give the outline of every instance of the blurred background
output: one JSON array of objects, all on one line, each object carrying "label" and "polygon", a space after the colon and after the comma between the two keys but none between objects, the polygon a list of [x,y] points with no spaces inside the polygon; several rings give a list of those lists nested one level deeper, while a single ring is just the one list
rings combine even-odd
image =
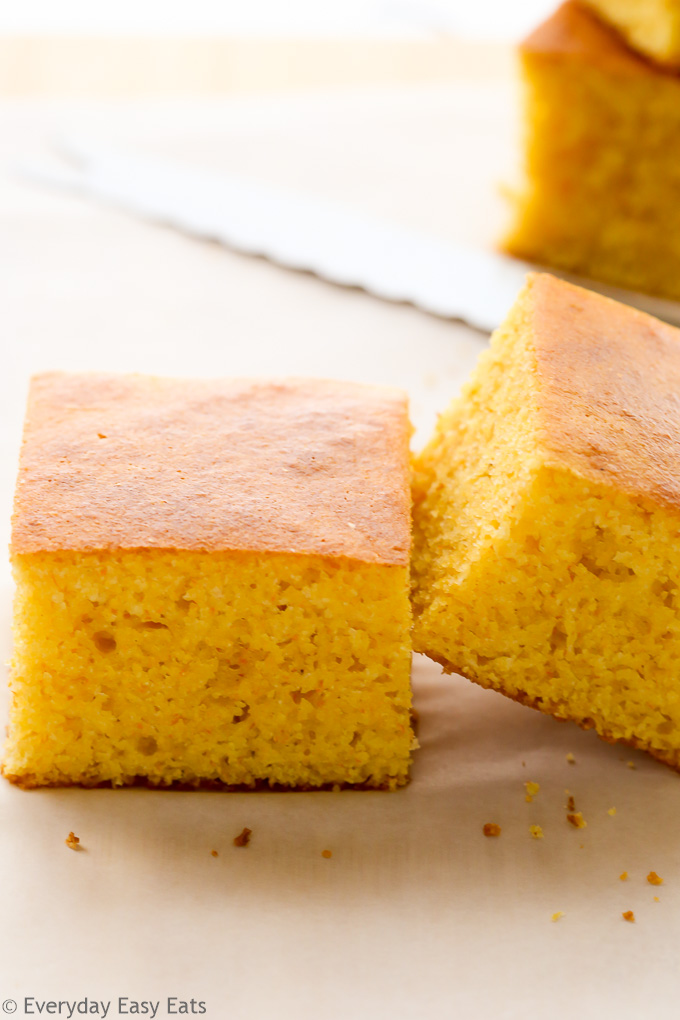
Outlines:
[{"label": "blurred background", "polygon": [[192,3],[155,0],[120,0],[114,5],[94,5],[85,0],[63,0],[57,5],[49,0],[25,0],[22,4],[1,13],[2,30],[22,32],[116,32],[175,33],[200,32],[228,34],[234,32],[310,35],[320,33],[380,33],[409,34],[415,31],[448,31],[462,35],[473,34],[485,37],[512,37],[530,26],[551,9],[545,0],[522,0],[521,4],[510,5],[500,0],[483,0],[473,5],[457,0],[346,0],[341,4],[331,0],[292,0],[284,5],[274,0],[252,0],[246,5],[227,0],[198,0]]},{"label": "blurred background", "polygon": [[523,0],[519,5],[500,0],[342,0],[291,0],[283,5],[277,0],[166,2],[159,0],[119,0],[114,4],[93,4],[84,0],[25,0],[20,4],[4,4],[0,9],[0,88],[2,95],[77,95],[189,93],[402,80],[446,80],[464,70],[486,73],[501,56],[501,49],[461,48],[459,42],[507,42],[519,38],[553,9],[550,0]]}]

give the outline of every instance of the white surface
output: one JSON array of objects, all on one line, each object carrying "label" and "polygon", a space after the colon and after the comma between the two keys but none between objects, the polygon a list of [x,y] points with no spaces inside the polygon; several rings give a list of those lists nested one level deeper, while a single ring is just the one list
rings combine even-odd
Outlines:
[{"label": "white surface", "polygon": [[[661,765],[504,700],[419,660],[413,676],[421,745],[410,788],[396,794],[228,794],[17,790],[0,781],[0,867],[5,878],[0,946],[0,999],[194,996],[219,1020],[421,1020],[499,1020],[676,1017],[680,985],[675,952],[680,935],[680,778]],[[485,339],[466,328],[187,239],[106,209],[3,179],[0,188],[3,371],[0,375],[0,508],[4,541],[27,377],[30,370],[99,368],[193,375],[302,373],[393,383],[409,388],[420,440],[470,369]],[[495,167],[488,158],[502,132],[492,96],[439,91],[293,103],[276,133],[265,100],[227,114],[224,108],[190,107],[118,115],[119,129],[144,137],[157,152],[189,153],[194,162],[292,184],[458,239],[486,237]],[[64,109],[26,105],[0,108],[0,155],[24,155],[75,118]],[[9,578],[0,579],[0,637],[9,652]],[[564,820],[567,787],[589,823],[578,831]],[[254,829],[251,847],[236,850],[230,842],[245,824]],[[491,820],[503,826],[500,839],[484,839],[480,827]],[[525,803],[523,783],[532,779],[542,787],[532,804]],[[74,854],[63,843],[72,828],[87,850]],[[115,134],[115,116],[99,110],[96,118]],[[644,881],[652,868],[665,879],[660,889]],[[531,840],[529,825],[542,824],[544,840]],[[620,917],[629,908],[637,914],[634,926]]]}]

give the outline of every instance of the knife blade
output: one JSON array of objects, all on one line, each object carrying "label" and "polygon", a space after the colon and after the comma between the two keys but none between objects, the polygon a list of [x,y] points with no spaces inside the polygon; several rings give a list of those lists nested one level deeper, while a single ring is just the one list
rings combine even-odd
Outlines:
[{"label": "knife blade", "polygon": [[[81,138],[64,139],[58,148],[69,164],[23,163],[19,169],[23,177],[47,186],[71,190],[198,238],[215,241],[238,252],[260,256],[288,269],[308,272],[337,285],[362,289],[383,300],[410,304],[438,317],[463,321],[480,331],[491,332],[503,321],[529,271],[546,268],[500,254],[423,234],[308,194],[226,174],[216,174],[168,160],[109,148],[99,142]],[[673,323],[680,324],[680,303],[625,290],[551,269],[555,274]]]}]

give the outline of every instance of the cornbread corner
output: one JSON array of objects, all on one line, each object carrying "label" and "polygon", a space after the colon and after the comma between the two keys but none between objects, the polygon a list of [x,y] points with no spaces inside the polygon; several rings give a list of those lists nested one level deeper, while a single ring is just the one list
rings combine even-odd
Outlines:
[{"label": "cornbread corner", "polygon": [[620,32],[630,46],[652,60],[670,67],[680,68],[680,0],[583,0],[586,4],[604,20]]},{"label": "cornbread corner", "polygon": [[654,65],[628,48],[615,31],[584,7],[570,0],[521,45],[520,54],[525,100],[524,179],[514,198],[511,227],[501,244],[512,255],[628,288],[680,300],[680,74]]},{"label": "cornbread corner", "polygon": [[22,786],[124,784],[314,788],[337,784],[391,789],[407,782],[411,754],[409,556],[410,549],[409,426],[405,394],[394,389],[328,381],[185,381],[138,376],[47,374],[32,380],[13,517],[12,556],[16,585],[11,719],[3,769],[6,778]]},{"label": "cornbread corner", "polygon": [[497,331],[462,395],[442,416],[428,445],[414,461],[413,645],[452,671],[550,714],[596,730],[604,738],[642,748],[678,769],[680,762],[680,331],[630,308],[543,274],[531,275],[504,325]]}]

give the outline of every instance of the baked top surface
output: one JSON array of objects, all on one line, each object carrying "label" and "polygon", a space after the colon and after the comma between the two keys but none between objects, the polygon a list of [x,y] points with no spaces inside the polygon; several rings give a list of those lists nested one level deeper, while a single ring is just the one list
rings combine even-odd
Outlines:
[{"label": "baked top surface", "polygon": [[539,54],[558,57],[571,56],[603,69],[609,69],[629,74],[658,75],[671,78],[677,76],[673,71],[655,65],[628,47],[615,30],[601,21],[596,15],[583,7],[575,0],[567,0],[545,21],[534,30],[522,43],[520,49],[523,54]]},{"label": "baked top surface", "polygon": [[680,331],[648,315],[547,274],[532,274],[524,301],[532,342],[535,349],[538,384],[539,417],[547,459],[591,480],[612,483],[627,493],[646,496],[673,508],[680,508]]},{"label": "baked top surface", "polygon": [[12,552],[18,554],[44,551],[151,548],[218,551],[288,552],[350,558],[366,562],[407,565],[410,545],[409,428],[406,395],[395,389],[324,380],[179,380],[140,376],[54,373],[34,377],[30,390],[13,517]]}]

